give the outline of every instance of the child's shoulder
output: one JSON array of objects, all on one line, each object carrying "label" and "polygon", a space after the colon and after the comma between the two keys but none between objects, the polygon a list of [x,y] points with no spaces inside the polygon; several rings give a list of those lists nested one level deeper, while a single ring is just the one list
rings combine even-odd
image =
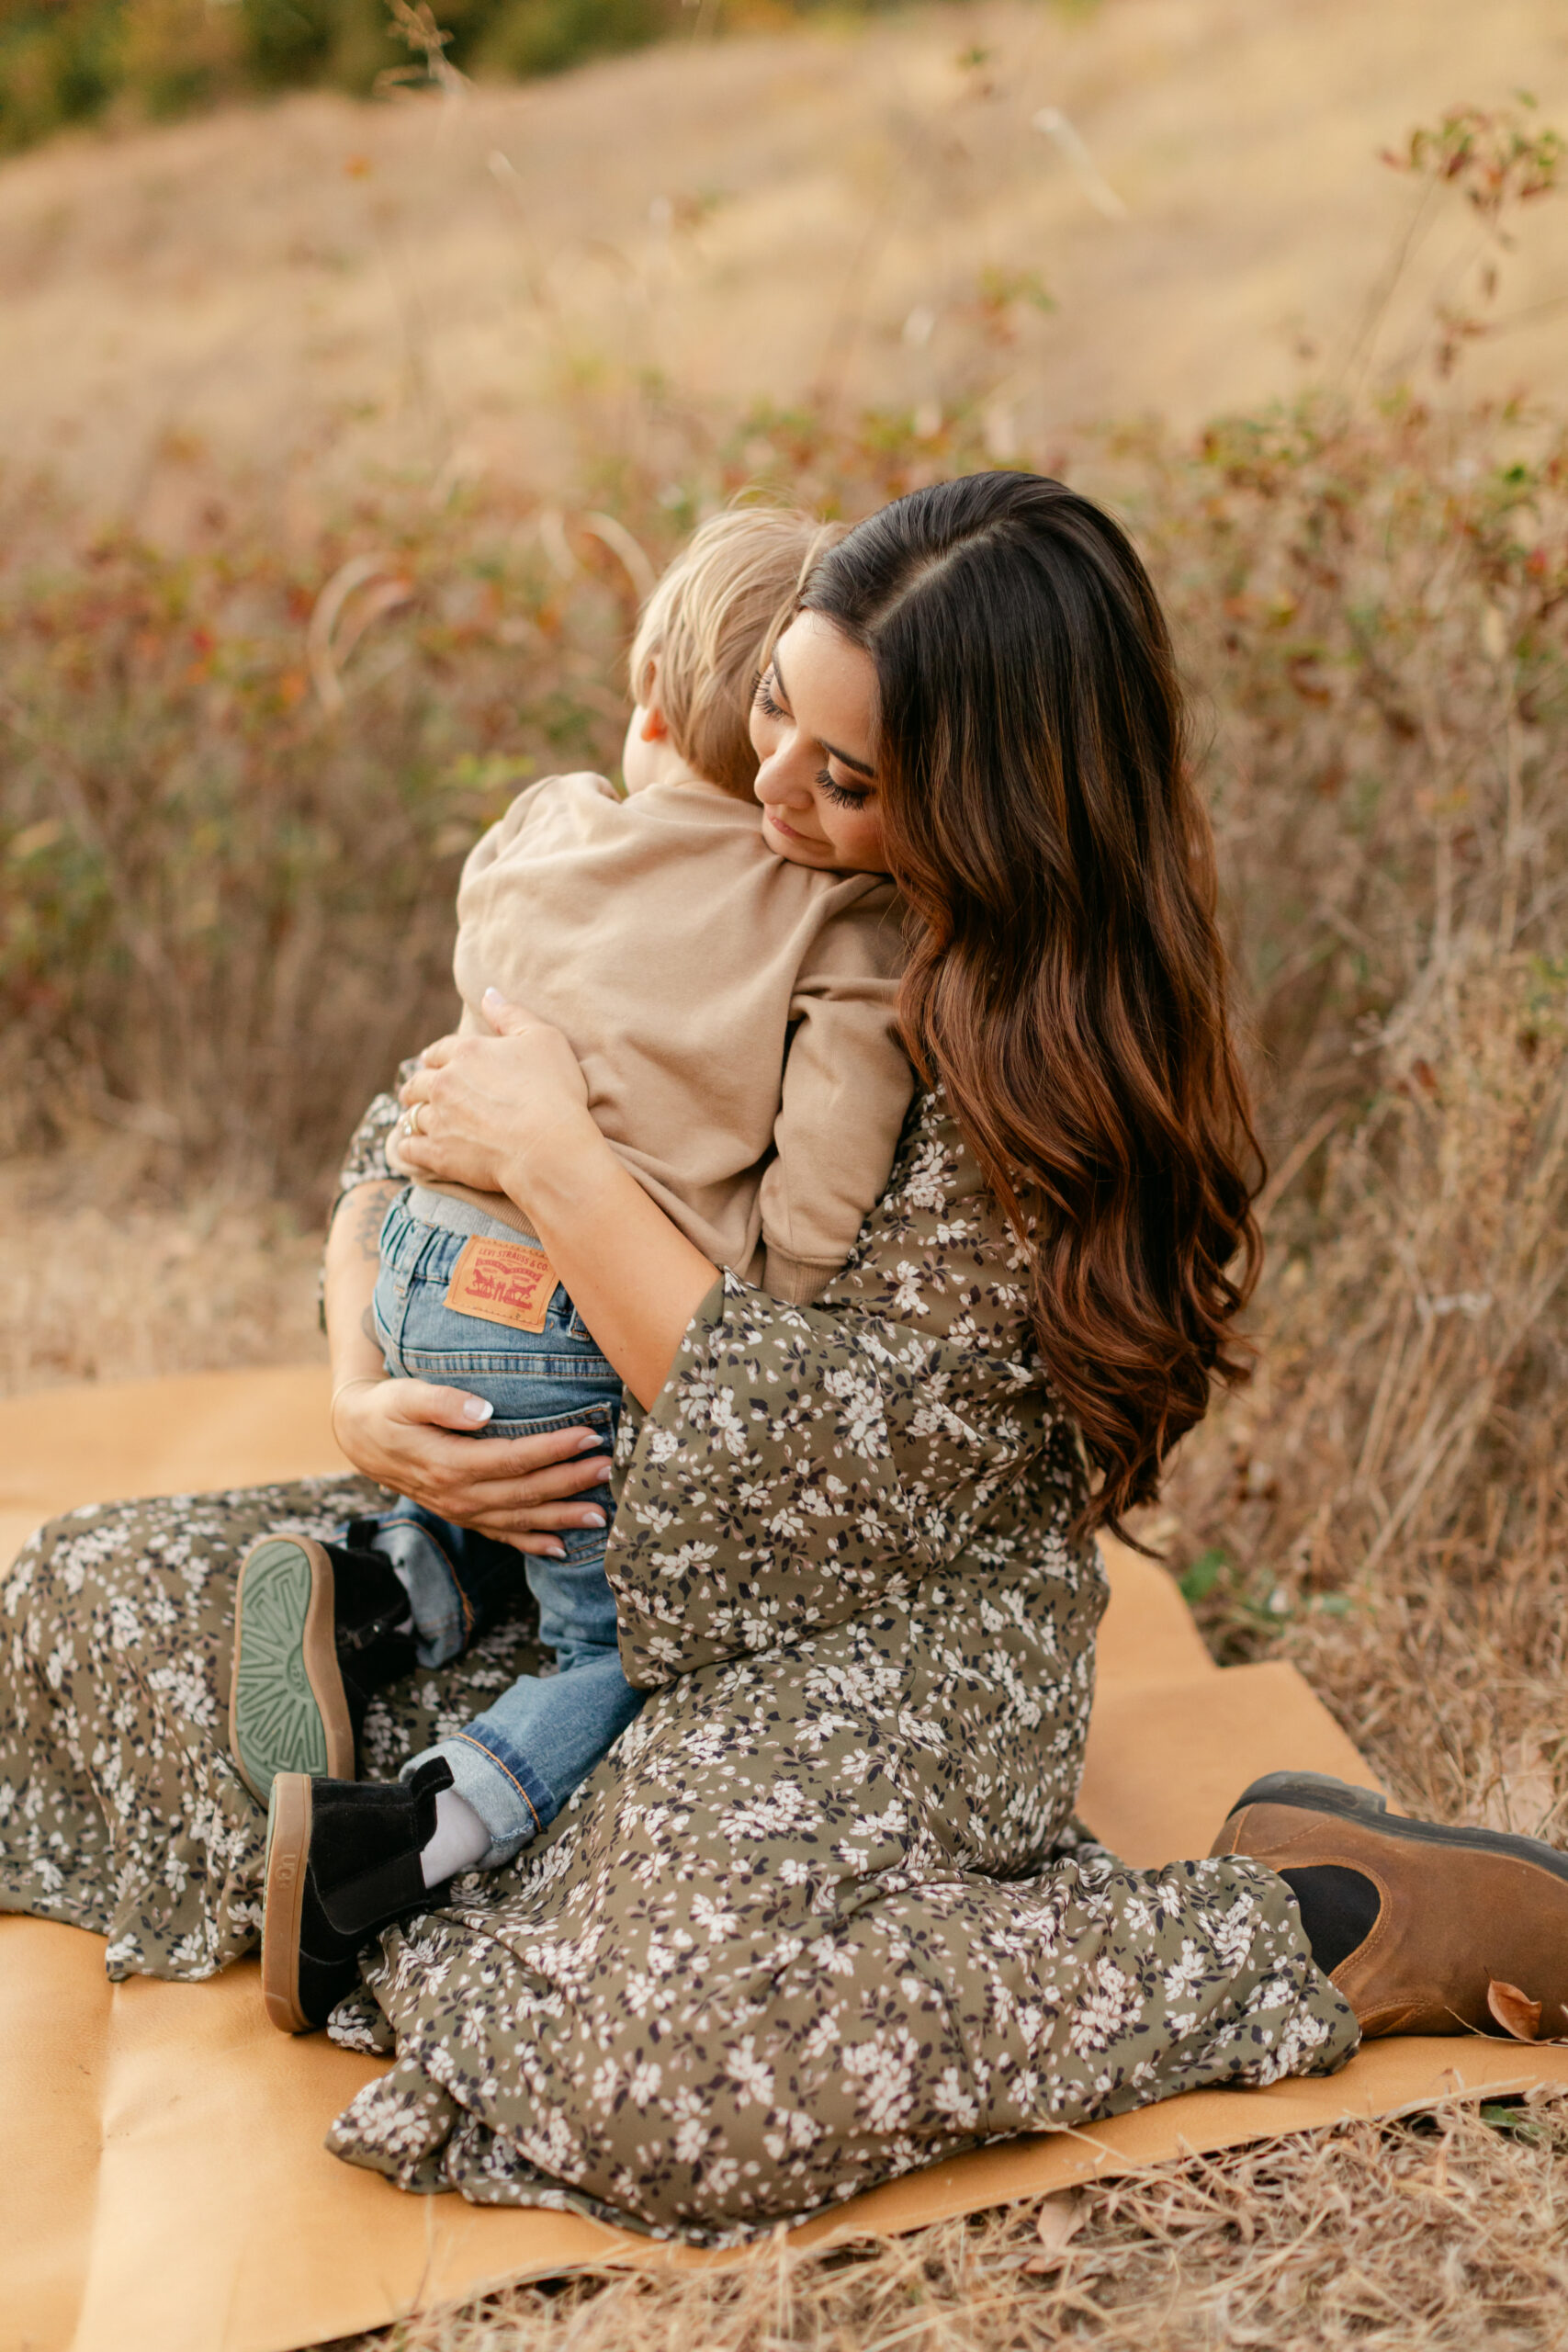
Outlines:
[{"label": "child's shoulder", "polygon": [[886,876],[861,874],[844,876],[823,873],[819,880],[831,886],[818,897],[818,917],[806,955],[806,967],[820,974],[858,972],[884,978],[897,978],[907,959],[904,939],[905,903],[894,882]]},{"label": "child's shoulder", "polygon": [[585,771],[541,778],[525,787],[474,846],[465,863],[458,903],[461,914],[466,894],[500,865],[511,869],[532,854],[541,820],[546,827],[573,807],[581,812],[592,803],[619,806],[619,796],[606,777]]},{"label": "child's shoulder", "polygon": [[558,804],[580,801],[604,801],[620,806],[624,797],[609,778],[594,771],[574,771],[546,776],[525,786],[511,805],[506,815],[552,803]]},{"label": "child's shoulder", "polygon": [[609,778],[593,771],[577,771],[546,776],[530,783],[513,798],[498,823],[497,831],[502,841],[513,839],[530,823],[552,811],[592,804],[622,805],[622,797]]},{"label": "child's shoulder", "polygon": [[890,915],[902,916],[903,902],[896,882],[888,875],[863,873],[840,874],[823,870],[817,877],[825,888],[820,892],[825,921],[852,923],[879,922]]}]

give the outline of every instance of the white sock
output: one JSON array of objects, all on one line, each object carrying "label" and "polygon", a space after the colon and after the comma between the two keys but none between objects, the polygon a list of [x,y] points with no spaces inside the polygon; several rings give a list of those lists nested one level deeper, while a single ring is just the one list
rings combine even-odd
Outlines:
[{"label": "white sock", "polygon": [[472,1805],[452,1787],[436,1792],[436,1827],[434,1836],[421,1852],[420,1860],[424,1887],[433,1888],[463,1871],[472,1868],[491,1846],[491,1834]]}]

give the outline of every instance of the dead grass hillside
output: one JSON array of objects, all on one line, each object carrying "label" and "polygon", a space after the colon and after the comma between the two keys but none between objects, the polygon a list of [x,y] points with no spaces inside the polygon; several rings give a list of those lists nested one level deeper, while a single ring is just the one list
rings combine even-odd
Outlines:
[{"label": "dead grass hillside", "polygon": [[[1306,381],[1396,382],[1418,362],[1433,296],[1453,295],[1477,244],[1472,224],[1375,165],[1376,153],[1458,101],[1496,107],[1525,87],[1550,119],[1568,112],[1568,33],[1545,0],[974,0],[971,6],[711,40],[704,10],[687,40],[544,83],[369,107],[318,93],[123,139],[78,133],[0,165],[1,485],[51,475],[73,499],[163,538],[198,527],[211,492],[202,458],[263,483],[294,544],[307,543],[344,489],[386,466],[450,481],[495,477],[545,492],[582,470],[580,397],[615,383],[664,388],[678,403],[883,406],[930,420],[964,404],[985,410],[992,454],[1047,446],[1065,429],[1156,411],[1180,427],[1296,392]],[[1477,390],[1549,384],[1559,370],[1562,233],[1523,254],[1506,291],[1508,331],[1469,362]],[[609,420],[616,447],[666,463],[670,446],[634,398]],[[1411,266],[1390,297],[1389,264],[1408,236]]]}]

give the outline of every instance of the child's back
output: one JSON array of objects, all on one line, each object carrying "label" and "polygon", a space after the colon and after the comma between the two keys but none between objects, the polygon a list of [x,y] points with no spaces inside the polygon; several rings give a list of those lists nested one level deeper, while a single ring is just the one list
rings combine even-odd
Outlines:
[{"label": "child's back", "polygon": [[[845,1261],[865,1213],[884,1187],[912,1083],[895,1030],[901,949],[896,897],[886,876],[816,870],[775,856],[762,841],[760,810],[701,779],[656,781],[623,800],[603,778],[586,774],[548,779],[523,795],[470,855],[459,894],[456,971],[468,1028],[484,1025],[478,1008],[487,987],[563,1029],[582,1068],[593,1118],[626,1165],[703,1252],[788,1300],[808,1299]],[[482,1206],[504,1224],[520,1222],[509,1203],[484,1196]]]}]

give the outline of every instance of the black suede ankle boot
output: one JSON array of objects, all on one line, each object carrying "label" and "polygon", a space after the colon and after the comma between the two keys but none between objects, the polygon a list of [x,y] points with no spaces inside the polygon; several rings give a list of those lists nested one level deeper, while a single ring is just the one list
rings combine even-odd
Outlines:
[{"label": "black suede ankle boot", "polygon": [[231,1755],[253,1794],[265,1805],[276,1773],[294,1770],[349,1781],[356,1776],[358,1742],[370,1697],[383,1685],[412,1670],[417,1659],[407,1592],[390,1563],[370,1542],[375,1521],[354,1521],[341,1544],[284,1535],[266,1536],[249,1548],[238,1579],[230,1720]]},{"label": "black suede ankle boot", "polygon": [[358,1978],[357,1954],[383,1928],[430,1905],[436,1898],[424,1885],[419,1855],[436,1832],[436,1794],[453,1783],[450,1766],[439,1756],[425,1762],[407,1783],[338,1781],[295,1772],[278,1773],[273,1781],[267,1831],[262,1962],[264,1994],[270,2020],[283,2031],[304,2032],[320,2027]]}]

